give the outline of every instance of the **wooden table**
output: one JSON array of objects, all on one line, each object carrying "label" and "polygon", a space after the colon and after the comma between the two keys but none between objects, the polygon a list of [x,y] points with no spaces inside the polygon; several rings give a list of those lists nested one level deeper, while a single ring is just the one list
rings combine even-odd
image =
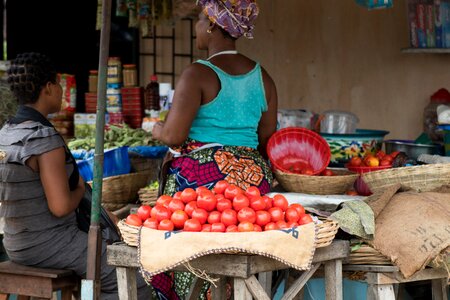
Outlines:
[{"label": "wooden table", "polygon": [[447,300],[448,291],[447,278],[448,274],[446,270],[442,269],[427,268],[423,270],[419,271],[409,278],[405,279],[396,266],[388,265],[343,265],[343,270],[353,272],[364,272],[364,281],[368,284],[367,295],[367,300],[393,300],[397,299],[398,289],[398,285],[402,283],[429,280],[431,280],[432,288],[433,300]]},{"label": "wooden table", "polygon": [[[216,288],[211,289],[213,299],[225,299],[226,285],[224,278],[229,277],[233,279],[234,293],[234,299],[245,300],[253,299],[264,300],[270,299],[271,291],[271,272],[288,268],[288,266],[271,258],[255,255],[214,254],[201,257],[189,262],[190,266],[196,269],[203,270],[209,275],[220,278]],[[335,240],[331,245],[317,249],[314,255],[311,269],[302,273],[284,294],[281,300],[293,299],[322,263],[325,271],[326,299],[333,300],[343,300],[342,281],[342,260],[348,256],[349,250],[349,245],[348,241]],[[137,248],[122,244],[107,246],[107,260],[109,264],[117,267],[117,273],[119,294],[120,300],[137,300],[135,269],[139,267]],[[193,284],[187,299],[198,299],[198,295],[203,283],[202,280],[196,279]],[[185,265],[174,268],[174,271],[187,271]],[[259,273],[259,280],[254,276]]]}]

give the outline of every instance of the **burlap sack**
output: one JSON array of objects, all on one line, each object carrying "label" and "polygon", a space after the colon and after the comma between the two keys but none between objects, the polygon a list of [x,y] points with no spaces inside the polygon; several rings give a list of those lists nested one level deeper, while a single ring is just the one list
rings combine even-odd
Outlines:
[{"label": "burlap sack", "polygon": [[394,187],[378,200],[369,203],[372,208],[376,217],[375,224],[375,235],[374,240],[370,242],[372,246],[384,255],[391,259],[394,264],[398,266],[402,274],[407,278],[411,276],[416,272],[422,269],[428,264],[450,245],[450,194],[446,193],[427,192],[419,193],[410,191],[397,193],[389,198],[387,194],[395,192],[396,187]]},{"label": "burlap sack", "polygon": [[315,224],[311,223],[292,229],[267,231],[263,232],[214,233],[204,232],[170,232],[151,229],[143,226],[140,231],[140,239],[138,247],[139,259],[142,273],[147,277],[169,270],[181,264],[202,256],[216,253],[239,252],[254,254],[270,257],[298,270],[306,270],[310,268],[315,249],[316,235]]}]

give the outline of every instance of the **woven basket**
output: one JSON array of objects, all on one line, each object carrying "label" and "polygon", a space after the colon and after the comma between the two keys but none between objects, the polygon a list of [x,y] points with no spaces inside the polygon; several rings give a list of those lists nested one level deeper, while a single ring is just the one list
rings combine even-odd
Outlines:
[{"label": "woven basket", "polygon": [[[108,177],[103,179],[102,194],[102,203],[103,207],[115,210],[119,209],[125,206],[126,204],[135,202],[138,198],[138,194],[139,189],[146,186],[149,182],[150,172],[146,171],[144,172],[132,173],[123,175]],[[88,183],[92,185],[92,181]]]},{"label": "woven basket", "polygon": [[154,189],[142,188],[138,191],[139,199],[142,205],[147,205],[154,206],[158,197],[158,190]]},{"label": "woven basket", "polygon": [[338,175],[332,176],[314,176],[286,173],[276,169],[275,173],[275,177],[286,191],[310,194],[326,195],[337,194],[343,194],[352,187],[359,175],[346,171],[333,171]]},{"label": "woven basket", "polygon": [[448,164],[435,164],[407,167],[394,168],[371,172],[363,174],[362,178],[373,193],[383,192],[387,187],[397,183],[399,183],[406,187],[420,192],[429,191],[439,187],[445,184],[450,184],[450,163]]},{"label": "woven basket", "polygon": [[[339,226],[335,221],[327,219],[322,223],[317,225],[318,231],[317,235],[316,248],[326,247],[331,244],[338,230]],[[137,246],[138,244],[139,227],[126,224],[124,220],[120,220],[118,223],[118,227],[122,236],[124,242],[130,246]]]},{"label": "woven basket", "polygon": [[393,263],[389,259],[378,251],[368,245],[364,244],[357,249],[351,252],[346,260],[346,263],[351,264],[359,264],[380,265],[390,265]]}]

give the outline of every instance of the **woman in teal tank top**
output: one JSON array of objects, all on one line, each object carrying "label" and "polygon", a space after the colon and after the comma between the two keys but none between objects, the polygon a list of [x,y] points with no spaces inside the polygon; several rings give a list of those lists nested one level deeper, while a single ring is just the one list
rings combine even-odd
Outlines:
[{"label": "woman in teal tank top", "polygon": [[219,0],[209,1],[199,1],[203,10],[196,25],[196,44],[199,49],[208,51],[209,57],[205,60],[198,60],[184,70],[177,84],[172,105],[165,122],[156,123],[152,132],[153,137],[168,145],[175,156],[169,163],[164,192],[171,195],[188,187],[195,188],[201,186],[212,188],[217,181],[224,179],[245,189],[252,185],[258,187],[262,194],[269,193],[272,180],[272,174],[267,162],[265,150],[268,139],[276,130],[277,95],[275,84],[267,72],[255,61],[236,51],[236,41],[240,36],[252,37],[253,24],[258,12],[256,2],[251,0],[233,1],[233,6],[227,6],[232,2]]}]

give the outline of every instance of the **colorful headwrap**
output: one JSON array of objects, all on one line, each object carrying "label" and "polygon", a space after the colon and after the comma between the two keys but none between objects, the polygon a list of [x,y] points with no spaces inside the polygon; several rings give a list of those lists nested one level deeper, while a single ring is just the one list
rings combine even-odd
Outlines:
[{"label": "colorful headwrap", "polygon": [[256,0],[197,0],[197,4],[203,6],[203,11],[210,21],[219,26],[229,33],[232,37],[237,38],[244,36],[247,38],[253,38],[253,34],[254,22],[259,12],[259,9]]}]

